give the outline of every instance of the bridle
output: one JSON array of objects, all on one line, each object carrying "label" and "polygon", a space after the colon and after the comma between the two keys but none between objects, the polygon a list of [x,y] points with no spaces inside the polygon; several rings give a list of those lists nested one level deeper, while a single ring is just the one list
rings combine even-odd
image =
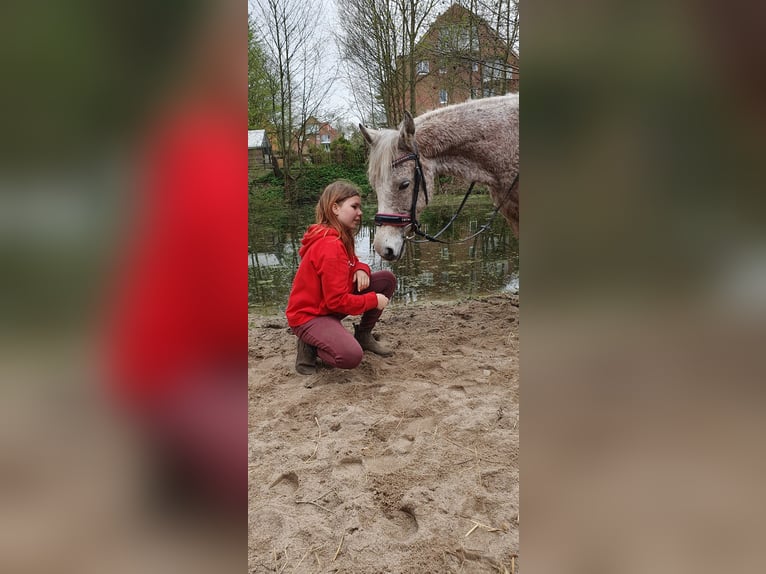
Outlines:
[{"label": "bridle", "polygon": [[415,174],[411,205],[410,210],[408,214],[398,213],[394,214],[386,213],[375,213],[374,222],[377,226],[386,225],[397,227],[403,227],[410,226],[411,231],[416,235],[428,238],[429,236],[420,229],[420,225],[417,219],[416,210],[420,190],[421,182],[423,187],[423,193],[427,205],[429,201],[427,187],[422,172],[422,166],[417,151],[401,156],[392,162],[392,169],[409,161],[415,161]]},{"label": "bridle", "polygon": [[[450,227],[460,213],[476,182],[471,183],[458,209],[449,221],[439,232],[432,236],[421,230],[420,225],[417,219],[416,210],[421,182],[427,206],[429,200],[428,193],[419,156],[416,147],[415,151],[399,157],[392,162],[392,169],[408,161],[415,161],[415,174],[411,205],[409,213],[375,213],[374,222],[377,226],[409,227],[412,234],[404,239],[412,239],[416,236],[423,237],[425,241],[436,242],[446,244],[463,242],[471,239],[488,229],[492,221],[499,211],[499,205],[495,208],[486,223],[475,233],[464,239],[447,242],[437,238]],[[519,177],[518,172],[511,187],[515,184]]]}]

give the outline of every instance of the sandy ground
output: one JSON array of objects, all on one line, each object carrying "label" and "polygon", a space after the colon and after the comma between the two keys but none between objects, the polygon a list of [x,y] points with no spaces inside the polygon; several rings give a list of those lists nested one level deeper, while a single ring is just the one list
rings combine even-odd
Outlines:
[{"label": "sandy ground", "polygon": [[[446,303],[389,306],[375,331],[396,352],[390,359],[367,353],[360,367],[351,371],[323,368],[312,378],[294,372],[296,338],[288,330],[284,316],[250,316],[249,371],[249,572],[436,573],[455,572],[478,573],[519,571],[518,374],[518,297],[511,295],[497,295],[479,299]],[[308,377],[313,379],[313,389],[303,386]],[[351,330],[351,318],[344,321]]]}]

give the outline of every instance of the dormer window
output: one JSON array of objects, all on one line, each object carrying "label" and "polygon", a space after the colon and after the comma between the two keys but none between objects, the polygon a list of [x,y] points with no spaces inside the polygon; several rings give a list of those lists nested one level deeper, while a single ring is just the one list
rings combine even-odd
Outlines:
[{"label": "dormer window", "polygon": [[416,70],[418,75],[423,75],[428,74],[430,70],[429,61],[425,60],[427,61],[421,61],[417,62]]}]

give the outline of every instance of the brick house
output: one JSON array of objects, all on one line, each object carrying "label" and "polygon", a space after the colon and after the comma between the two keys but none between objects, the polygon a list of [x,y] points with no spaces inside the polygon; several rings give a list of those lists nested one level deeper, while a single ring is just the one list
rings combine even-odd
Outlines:
[{"label": "brick house", "polygon": [[[296,158],[299,153],[306,159],[309,159],[310,150],[315,146],[329,152],[331,143],[340,137],[341,133],[328,122],[323,122],[319,120],[314,116],[310,116],[306,121],[305,128],[305,135],[302,135],[302,130],[294,130],[294,135],[291,141],[292,157]],[[277,138],[277,134],[272,131],[266,134],[266,141],[269,148],[269,154],[273,148],[276,163],[279,167],[284,166],[283,155],[280,151],[280,146]],[[253,153],[249,145],[249,154]],[[292,161],[297,162],[297,158]]]},{"label": "brick house", "polygon": [[[416,82],[415,86],[416,114],[450,104],[478,98],[519,91],[518,57],[511,48],[484,19],[458,4],[453,4],[437,18],[416,46]],[[408,91],[405,101],[410,102]]]},{"label": "brick house", "polygon": [[321,147],[329,152],[331,142],[335,140],[339,137],[339,132],[328,122],[322,122],[318,120],[314,116],[310,116],[306,121],[305,140],[304,138],[303,153],[305,154],[311,146]]}]

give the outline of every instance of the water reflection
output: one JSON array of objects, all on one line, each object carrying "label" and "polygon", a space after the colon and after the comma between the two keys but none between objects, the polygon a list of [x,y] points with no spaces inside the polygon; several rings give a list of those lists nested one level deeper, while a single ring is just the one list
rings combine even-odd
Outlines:
[{"label": "water reflection", "polygon": [[[383,261],[373,250],[375,228],[372,224],[375,204],[363,206],[364,220],[355,242],[356,254],[374,270],[390,269],[398,277],[398,287],[393,301],[406,303],[418,301],[452,299],[495,292],[518,290],[518,243],[506,222],[499,217],[494,219],[491,229],[466,242],[448,245],[426,242],[408,242],[402,258],[394,263]],[[256,205],[251,207],[249,235],[249,262],[250,270],[249,303],[256,312],[276,312],[284,310],[299,259],[298,251],[303,233],[314,217],[313,205],[290,210]],[[471,199],[451,228],[440,237],[446,241],[454,241],[471,235],[486,222],[493,210],[488,197],[479,196]],[[442,198],[443,205],[430,205],[421,218],[426,232],[435,233],[449,220],[459,203],[460,198]]]}]

